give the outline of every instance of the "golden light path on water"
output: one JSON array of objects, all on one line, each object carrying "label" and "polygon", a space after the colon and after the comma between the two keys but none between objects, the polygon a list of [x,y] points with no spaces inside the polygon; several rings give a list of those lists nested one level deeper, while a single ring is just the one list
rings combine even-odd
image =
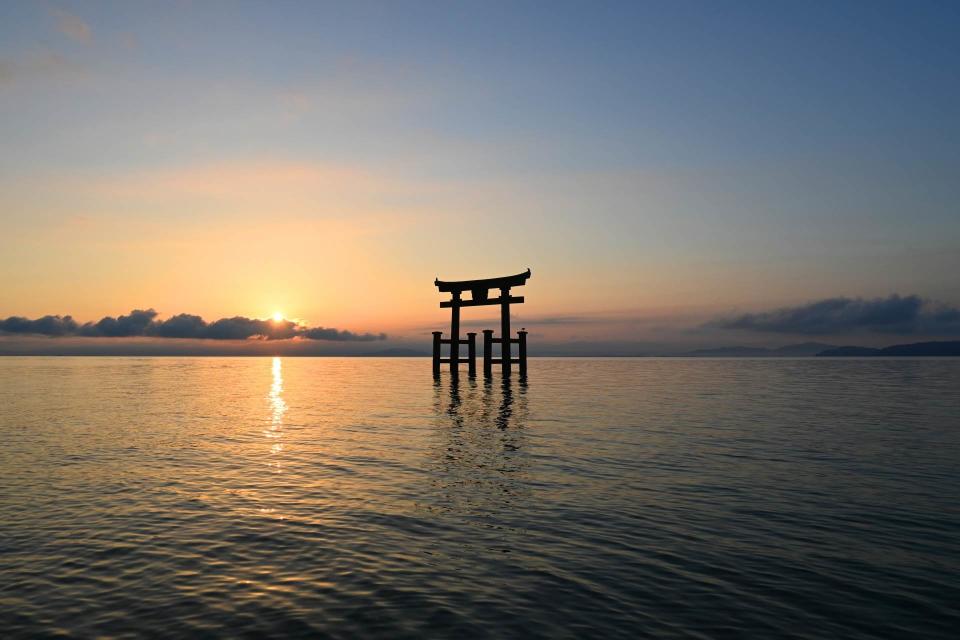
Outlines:
[{"label": "golden light path on water", "polygon": [[272,361],[272,384],[268,397],[271,408],[271,423],[269,428],[265,433],[266,437],[273,441],[270,448],[271,458],[268,464],[278,473],[281,467],[279,454],[283,451],[284,446],[281,440],[283,433],[283,417],[288,407],[282,396],[283,388],[282,361],[280,357],[274,357]]}]

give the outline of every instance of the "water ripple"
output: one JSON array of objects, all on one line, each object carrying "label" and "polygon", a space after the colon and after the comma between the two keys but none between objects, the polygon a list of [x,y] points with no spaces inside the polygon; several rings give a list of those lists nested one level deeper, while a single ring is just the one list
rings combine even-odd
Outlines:
[{"label": "water ripple", "polygon": [[364,637],[737,637],[854,638],[953,637],[960,626],[960,470],[960,360],[533,360],[529,384],[429,378],[429,361],[416,359],[7,358],[0,360],[0,622],[4,638],[189,636]]}]

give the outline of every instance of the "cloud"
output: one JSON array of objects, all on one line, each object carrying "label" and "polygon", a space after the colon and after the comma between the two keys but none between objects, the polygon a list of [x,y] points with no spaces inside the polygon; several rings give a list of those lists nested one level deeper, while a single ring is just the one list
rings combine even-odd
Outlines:
[{"label": "cloud", "polygon": [[154,336],[166,338],[195,338],[202,337],[206,329],[207,325],[200,316],[188,314],[178,314],[164,321],[157,323],[154,329]]},{"label": "cloud", "polygon": [[253,319],[237,316],[235,317],[221,319],[207,325],[205,337],[209,339],[246,339],[252,337],[262,337],[266,339],[287,339],[296,336],[296,324],[285,320],[275,323],[265,320]]},{"label": "cloud", "polygon": [[70,316],[46,316],[33,320],[16,316],[0,320],[0,334],[31,334],[58,337],[73,336],[107,338],[126,337],[148,337],[216,340],[245,340],[249,339],[282,340],[294,338],[346,342],[364,342],[388,339],[386,334],[358,333],[330,328],[304,326],[289,320],[280,321],[253,319],[239,316],[221,319],[208,323],[199,316],[187,314],[177,314],[165,320],[157,320],[158,313],[152,309],[131,311],[128,315],[105,317],[98,321],[79,324]]},{"label": "cloud", "polygon": [[331,328],[316,327],[318,328],[307,329],[301,335],[306,338],[316,340],[355,341],[362,341],[385,340],[388,336],[384,333],[374,334],[368,333],[358,334],[348,331],[343,331]]},{"label": "cloud", "polygon": [[803,305],[718,319],[706,323],[703,327],[761,332],[818,335],[849,333],[860,331],[905,335],[912,334],[942,335],[960,334],[960,309],[925,299],[915,295],[902,296],[895,294],[888,297],[871,299],[839,297],[826,299]]},{"label": "cloud", "polygon": [[[633,324],[641,322],[649,322],[650,319],[638,314],[610,315],[573,315],[534,317],[529,317],[514,312],[512,316],[512,325],[518,328],[522,326],[532,327],[543,326],[590,325],[612,325]],[[460,328],[500,329],[500,316],[491,316],[490,317],[461,320]],[[436,325],[424,325],[418,329],[426,331],[432,331],[436,329]]]},{"label": "cloud", "polygon": [[587,324],[591,324],[613,322],[623,322],[623,318],[616,318],[614,319],[602,317],[580,316],[554,316],[528,320],[526,324],[535,325],[564,325]]},{"label": "cloud", "polygon": [[87,72],[82,64],[57,52],[48,50],[36,50],[16,57],[0,59],[0,87],[11,86],[16,83],[33,79],[51,79],[58,80],[82,77]]},{"label": "cloud", "polygon": [[125,337],[145,335],[146,331],[150,326],[157,314],[152,308],[148,310],[133,310],[126,317],[122,315],[116,318],[110,317],[105,317],[96,323],[87,323],[80,327],[79,335],[98,337]]},{"label": "cloud", "polygon": [[71,316],[56,316],[48,315],[35,320],[14,316],[0,320],[0,333],[21,334],[37,334],[51,336],[58,336],[75,335],[79,329],[78,325]]},{"label": "cloud", "polygon": [[79,17],[59,9],[54,9],[50,11],[51,16],[56,20],[56,28],[60,32],[76,42],[84,44],[90,42],[92,35],[91,29],[87,23]]},{"label": "cloud", "polygon": [[7,84],[12,84],[15,78],[15,74],[13,66],[10,62],[0,59],[0,86]]}]

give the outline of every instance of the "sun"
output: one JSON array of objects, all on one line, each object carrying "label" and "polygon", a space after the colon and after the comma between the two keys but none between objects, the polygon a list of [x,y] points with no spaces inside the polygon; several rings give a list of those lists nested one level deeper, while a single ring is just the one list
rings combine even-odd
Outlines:
[{"label": "sun", "polygon": [[275,311],[272,316],[273,321],[277,322],[281,322],[284,318],[283,314],[279,311]]}]

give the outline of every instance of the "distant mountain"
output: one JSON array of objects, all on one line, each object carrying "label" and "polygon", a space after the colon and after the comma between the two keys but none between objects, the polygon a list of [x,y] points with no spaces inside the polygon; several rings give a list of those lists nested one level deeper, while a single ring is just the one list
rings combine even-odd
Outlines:
[{"label": "distant mountain", "polygon": [[816,354],[820,357],[861,357],[865,356],[896,357],[904,356],[909,357],[942,357],[947,356],[960,357],[960,341],[941,341],[939,342],[926,342],[895,345],[880,349],[850,346],[828,349]]},{"label": "distant mountain", "polygon": [[873,348],[856,346],[844,346],[825,350],[817,354],[818,357],[858,357],[879,355],[881,349],[877,348]]},{"label": "distant mountain", "polygon": [[801,357],[810,356],[814,356],[824,350],[836,347],[830,344],[813,342],[806,342],[792,345],[787,345],[773,350],[773,354],[779,356]]},{"label": "distant mountain", "polygon": [[773,349],[758,347],[749,347],[737,346],[695,350],[681,355],[689,357],[811,357],[819,354],[825,350],[834,349],[834,345],[812,342],[788,345]]},{"label": "distant mountain", "polygon": [[769,356],[770,350],[765,348],[736,346],[732,347],[724,347],[694,350],[683,354],[683,356],[700,357],[746,357]]}]

